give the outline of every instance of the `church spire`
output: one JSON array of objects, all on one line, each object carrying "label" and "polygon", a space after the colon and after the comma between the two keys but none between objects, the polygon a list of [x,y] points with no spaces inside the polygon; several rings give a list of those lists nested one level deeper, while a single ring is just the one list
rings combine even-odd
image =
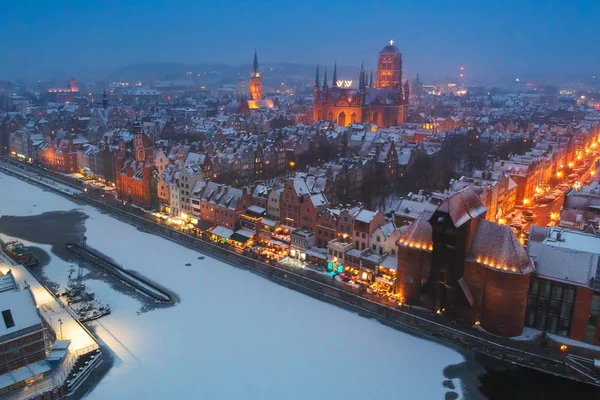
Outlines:
[{"label": "church spire", "polygon": [[256,75],[254,76],[258,76],[258,61],[257,52],[255,48],[253,63],[253,73]]},{"label": "church spire", "polygon": [[333,78],[332,87],[337,87],[337,62],[335,62],[334,65]]},{"label": "church spire", "polygon": [[371,69],[369,84],[369,88],[373,88],[373,72]]},{"label": "church spire", "polygon": [[102,105],[104,109],[107,109],[108,107],[108,101],[105,88],[104,88],[102,100]]},{"label": "church spire", "polygon": [[359,77],[359,89],[363,89],[366,87],[366,83],[364,67],[364,62],[361,62],[361,67]]},{"label": "church spire", "polygon": [[317,63],[316,72],[315,83],[315,87],[317,87],[318,88],[320,83],[319,82],[319,66]]},{"label": "church spire", "polygon": [[326,90],[328,88],[327,81],[327,69],[326,67],[324,74],[323,90]]}]

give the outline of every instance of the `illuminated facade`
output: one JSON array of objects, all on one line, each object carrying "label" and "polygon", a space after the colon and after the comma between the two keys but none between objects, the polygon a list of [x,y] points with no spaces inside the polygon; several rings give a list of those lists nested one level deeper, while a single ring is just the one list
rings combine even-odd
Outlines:
[{"label": "illuminated facade", "polygon": [[445,313],[482,327],[487,331],[498,336],[519,336],[523,331],[529,284],[534,270],[533,262],[510,228],[485,219],[487,210],[473,190],[467,187],[449,197],[433,212],[425,212],[418,217],[401,236],[398,242],[398,261],[396,281],[396,292],[404,302],[424,305],[441,314]]},{"label": "illuminated facade", "polygon": [[314,87],[313,121],[326,120],[335,121],[338,125],[345,126],[354,123],[374,123],[381,127],[391,127],[405,122],[409,96],[409,87],[408,80],[403,86],[401,81],[402,73],[402,55],[391,40],[379,53],[378,66],[374,85],[372,73],[368,83],[365,68],[361,66],[358,89],[348,88],[350,81],[338,80],[337,75],[337,67],[334,66],[333,80],[331,89],[328,84],[326,70],[322,87],[320,83],[318,66]]},{"label": "illuminated facade", "polygon": [[253,70],[250,75],[250,93],[252,100],[262,100],[262,78],[258,69],[258,60],[256,50],[254,54],[253,66]]},{"label": "illuminated facade", "polygon": [[153,146],[152,142],[141,130],[141,125],[139,121],[136,121],[133,128],[134,138],[134,147],[133,158],[127,156],[123,140],[121,140],[119,154],[115,160],[116,180],[116,188],[119,199],[129,202],[148,209],[152,207]]},{"label": "illuminated facade", "polygon": [[72,173],[77,172],[77,147],[72,140],[67,138],[57,139],[52,139],[48,138],[38,149],[38,160],[43,167],[62,173]]}]

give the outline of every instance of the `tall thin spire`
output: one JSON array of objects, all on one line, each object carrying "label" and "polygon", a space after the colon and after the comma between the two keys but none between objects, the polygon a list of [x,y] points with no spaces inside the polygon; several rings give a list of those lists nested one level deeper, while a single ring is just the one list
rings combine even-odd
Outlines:
[{"label": "tall thin spire", "polygon": [[333,78],[332,87],[337,87],[337,62],[335,62],[334,65]]},{"label": "tall thin spire", "polygon": [[369,88],[373,88],[373,72],[372,69],[370,73]]},{"label": "tall thin spire", "polygon": [[256,48],[254,54],[253,67],[253,71],[255,75],[257,75],[259,71],[258,70],[258,60]]},{"label": "tall thin spire", "polygon": [[319,82],[319,66],[317,63],[316,72],[315,83],[315,87],[318,87],[320,83]]},{"label": "tall thin spire", "polygon": [[324,90],[328,88],[327,81],[327,68],[326,68],[324,73],[324,77],[323,88]]},{"label": "tall thin spire", "polygon": [[104,109],[107,109],[108,107],[108,101],[105,88],[104,88],[102,100],[102,105]]},{"label": "tall thin spire", "polygon": [[364,89],[366,85],[365,73],[364,68],[364,62],[361,62],[361,67],[359,77],[359,89]]}]

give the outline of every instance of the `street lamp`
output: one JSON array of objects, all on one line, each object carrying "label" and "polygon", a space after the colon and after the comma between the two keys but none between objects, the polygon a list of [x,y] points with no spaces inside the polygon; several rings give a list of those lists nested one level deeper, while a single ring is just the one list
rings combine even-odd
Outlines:
[{"label": "street lamp", "polygon": [[60,324],[60,337],[62,341],[63,338],[63,334],[62,327],[63,323],[62,319],[59,318],[58,320]]}]

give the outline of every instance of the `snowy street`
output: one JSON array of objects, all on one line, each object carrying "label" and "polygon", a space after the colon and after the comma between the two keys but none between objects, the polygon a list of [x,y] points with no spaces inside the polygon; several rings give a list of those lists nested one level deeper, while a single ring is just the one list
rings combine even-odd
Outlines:
[{"label": "snowy street", "polygon": [[[453,349],[383,326],[377,322],[311,298],[209,257],[199,260],[200,254],[154,235],[144,233],[89,206],[82,207],[56,194],[0,173],[0,186],[4,195],[0,197],[0,215],[29,216],[49,211],[68,211],[79,208],[90,217],[85,222],[87,244],[108,256],[126,269],[134,270],[178,294],[180,303],[173,307],[142,312],[139,300],[121,293],[102,280],[85,281],[98,298],[110,305],[112,314],[90,324],[91,329],[116,355],[115,365],[89,394],[88,399],[172,398],[249,399],[300,399],[315,398],[348,399],[382,398],[393,399],[443,399],[448,390],[442,386],[444,367],[463,362],[463,357]],[[44,270],[47,279],[65,286],[68,275],[69,263],[50,253],[51,260]],[[460,382],[455,379],[456,391],[460,393]],[[50,246],[37,246],[49,250]]]}]

